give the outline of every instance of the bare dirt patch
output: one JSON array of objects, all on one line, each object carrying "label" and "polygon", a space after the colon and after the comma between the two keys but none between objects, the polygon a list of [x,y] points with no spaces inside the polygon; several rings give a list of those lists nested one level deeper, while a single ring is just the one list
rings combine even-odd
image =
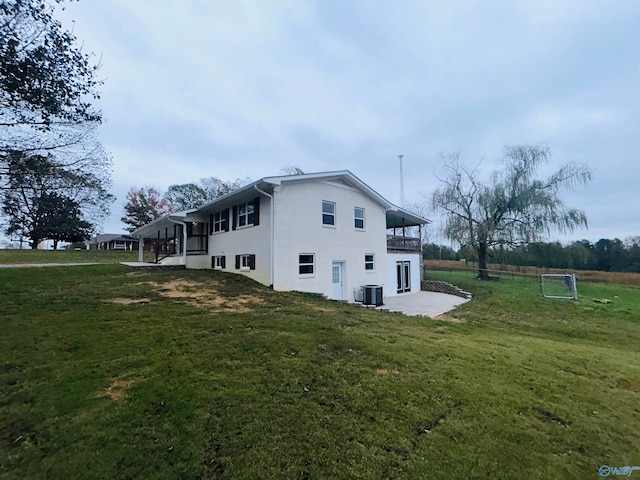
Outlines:
[{"label": "bare dirt patch", "polygon": [[128,298],[115,298],[110,300],[110,302],[118,305],[122,305],[143,304],[149,303],[152,301],[148,298],[142,298],[138,299]]},{"label": "bare dirt patch", "polygon": [[116,380],[105,390],[104,395],[112,400],[117,401],[124,399],[126,397],[128,388],[135,382],[132,380]]},{"label": "bare dirt patch", "polygon": [[158,293],[164,297],[174,299],[183,300],[194,306],[204,308],[215,308],[227,311],[240,312],[245,312],[250,311],[251,307],[260,304],[264,301],[261,297],[253,295],[244,295],[230,296],[221,294],[218,289],[220,285],[217,281],[197,282],[182,280],[175,280],[163,283],[153,282],[148,282]]},{"label": "bare dirt patch", "polygon": [[388,374],[395,375],[399,375],[400,372],[398,370],[382,369],[376,369],[375,372],[376,375],[390,375]]},{"label": "bare dirt patch", "polygon": [[452,323],[466,323],[466,320],[461,318],[455,317],[446,313],[433,317],[435,318],[433,319],[440,320]]},{"label": "bare dirt patch", "polygon": [[326,313],[334,312],[336,310],[330,307],[314,306],[309,307],[315,311]]}]

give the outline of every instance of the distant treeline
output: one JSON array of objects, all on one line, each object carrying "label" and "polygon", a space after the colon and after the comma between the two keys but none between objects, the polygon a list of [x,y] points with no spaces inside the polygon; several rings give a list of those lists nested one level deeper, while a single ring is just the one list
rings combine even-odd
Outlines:
[{"label": "distant treeline", "polygon": [[[565,245],[558,242],[538,242],[510,249],[489,249],[489,262],[508,265],[533,266],[544,268],[551,268],[585,270],[592,270],[640,273],[640,237],[635,237],[624,242],[618,239],[600,239],[595,244],[587,240],[581,240]],[[457,251],[449,247],[429,243],[423,245],[424,259],[460,260],[465,259],[472,261],[478,261],[472,249],[462,249]]]}]

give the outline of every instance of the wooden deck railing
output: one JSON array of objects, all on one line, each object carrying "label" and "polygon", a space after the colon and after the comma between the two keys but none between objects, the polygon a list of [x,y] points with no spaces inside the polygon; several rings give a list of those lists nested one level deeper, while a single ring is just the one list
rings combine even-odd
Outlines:
[{"label": "wooden deck railing", "polygon": [[420,238],[408,237],[391,235],[387,235],[387,249],[390,251],[402,251],[421,252],[421,243]]}]

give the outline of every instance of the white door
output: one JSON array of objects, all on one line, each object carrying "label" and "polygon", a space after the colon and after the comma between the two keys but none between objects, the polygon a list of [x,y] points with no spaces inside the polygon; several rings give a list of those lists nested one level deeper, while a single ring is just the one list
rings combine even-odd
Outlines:
[{"label": "white door", "polygon": [[337,300],[344,300],[344,262],[332,262],[332,299]]}]

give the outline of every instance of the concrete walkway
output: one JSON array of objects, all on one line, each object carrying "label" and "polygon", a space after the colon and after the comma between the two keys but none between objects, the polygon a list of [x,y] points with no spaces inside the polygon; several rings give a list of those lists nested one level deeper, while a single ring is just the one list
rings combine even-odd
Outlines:
[{"label": "concrete walkway", "polygon": [[33,263],[29,264],[0,264],[0,269],[21,268],[33,268],[56,267],[79,266],[94,265],[101,265],[101,263]]},{"label": "concrete walkway", "polygon": [[418,292],[384,298],[384,305],[376,308],[379,310],[387,310],[393,312],[401,312],[406,315],[411,316],[424,316],[432,318],[452,310],[469,300],[456,296],[442,293],[423,291]]}]

